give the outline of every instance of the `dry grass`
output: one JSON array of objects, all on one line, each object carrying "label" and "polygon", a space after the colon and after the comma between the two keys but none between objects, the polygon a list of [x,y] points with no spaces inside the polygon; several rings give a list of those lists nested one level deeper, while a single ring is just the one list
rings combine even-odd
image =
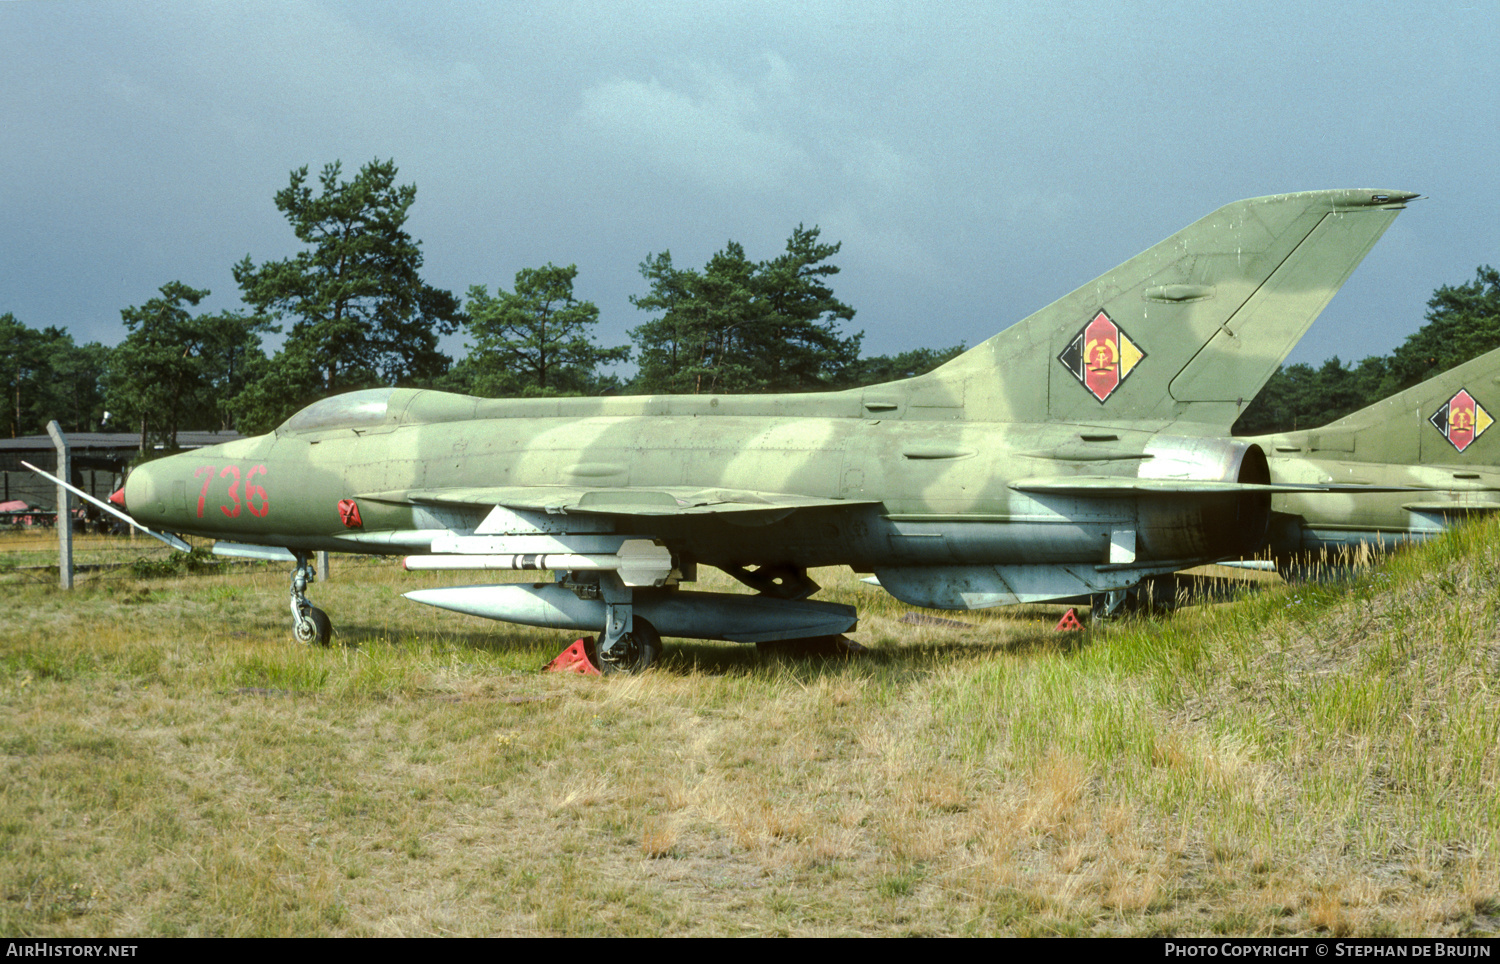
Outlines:
[{"label": "dry grass", "polygon": [[285,573],[270,567],[175,579],[89,578],[72,594],[11,574],[0,636],[0,932],[17,935],[968,934],[1494,934],[1500,914],[1500,609],[1496,609],[1499,529],[1484,526],[1394,561],[1351,584],[1273,588],[1249,599],[1075,636],[1051,632],[1062,610],[953,614],[970,627],[901,623],[908,609],[845,574],[819,573],[827,598],[860,604],[865,658],[832,660],[758,657],[753,647],[680,642],[658,669],[637,678],[555,677],[536,672],[568,639],[418,607],[397,594],[444,576],[403,574],[389,561],[336,562],[335,579],[311,594],[333,617],[341,648],[307,651],[289,641]]}]

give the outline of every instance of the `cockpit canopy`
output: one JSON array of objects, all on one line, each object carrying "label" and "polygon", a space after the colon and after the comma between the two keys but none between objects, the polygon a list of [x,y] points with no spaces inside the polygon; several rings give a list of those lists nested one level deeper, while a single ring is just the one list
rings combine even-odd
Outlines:
[{"label": "cockpit canopy", "polygon": [[318,432],[344,428],[355,429],[369,427],[385,420],[390,400],[395,387],[384,387],[351,392],[323,399],[308,406],[292,416],[276,429],[276,434]]}]

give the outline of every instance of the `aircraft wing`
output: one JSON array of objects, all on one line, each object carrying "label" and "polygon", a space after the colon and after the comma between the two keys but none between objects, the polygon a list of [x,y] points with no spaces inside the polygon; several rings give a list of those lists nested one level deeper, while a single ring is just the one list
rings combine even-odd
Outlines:
[{"label": "aircraft wing", "polygon": [[[608,488],[582,486],[502,486],[494,487],[453,487],[386,491],[357,495],[357,499],[395,504],[470,507],[503,506],[510,509],[548,513],[660,517],[757,513],[782,516],[795,509],[879,504],[879,500],[848,500],[804,495],[721,488],[679,487]],[[1242,492],[1410,492],[1409,487],[1350,484],[1257,484],[1208,480],[1148,479],[1102,476],[1018,480],[1009,486],[1016,491],[1041,494],[1047,493],[1089,497],[1128,497],[1144,495],[1206,495]]]},{"label": "aircraft wing", "polygon": [[609,488],[578,486],[503,486],[491,487],[414,489],[362,494],[355,498],[386,503],[444,506],[495,506],[556,514],[573,513],[664,517],[734,513],[770,513],[782,515],[794,509],[821,507],[844,507],[875,503],[871,500],[848,500],[799,495],[718,488],[680,487]]},{"label": "aircraft wing", "polygon": [[1214,480],[1162,479],[1098,476],[1079,476],[1066,478],[1023,479],[1010,483],[1010,488],[1023,492],[1043,494],[1062,494],[1087,497],[1124,497],[1140,495],[1204,495],[1249,492],[1284,493],[1303,492],[1336,493],[1382,493],[1418,491],[1406,486],[1380,486],[1344,483],[1311,483],[1307,484],[1247,483]]}]

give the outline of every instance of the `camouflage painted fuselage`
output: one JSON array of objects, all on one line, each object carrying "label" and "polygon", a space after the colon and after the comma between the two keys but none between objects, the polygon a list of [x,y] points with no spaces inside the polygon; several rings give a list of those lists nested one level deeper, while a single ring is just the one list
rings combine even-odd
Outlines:
[{"label": "camouflage painted fuselage", "polygon": [[[1236,496],[1227,494],[1189,513],[1159,495],[1134,499],[1031,495],[1009,487],[1019,479],[1092,475],[1112,466],[1126,483],[1135,478],[1144,453],[1178,436],[1136,429],[909,419],[858,392],[808,396],[527,400],[483,400],[440,393],[396,390],[384,419],[361,426],[294,427],[143,466],[130,477],[125,498],[136,519],[173,531],[291,548],[367,552],[413,551],[441,530],[471,530],[494,504],[611,515],[616,532],[653,536],[690,559],[714,566],[847,564],[863,572],[894,565],[1109,563],[1111,533],[1127,525],[1137,532],[1137,556],[1144,561],[1221,556],[1239,545],[1231,531]],[[784,492],[806,497],[817,504],[773,503]],[[792,403],[823,414],[778,414]],[[691,511],[730,504],[756,511]],[[352,501],[358,510],[358,525],[339,506]]]}]

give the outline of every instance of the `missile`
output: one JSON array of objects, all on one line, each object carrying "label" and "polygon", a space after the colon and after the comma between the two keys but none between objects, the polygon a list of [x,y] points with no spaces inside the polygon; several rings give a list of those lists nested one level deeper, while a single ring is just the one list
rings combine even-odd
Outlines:
[{"label": "missile", "polygon": [[408,556],[404,563],[406,570],[538,570],[617,571],[624,585],[631,587],[662,586],[672,574],[673,565],[670,550],[647,539],[614,540],[617,547],[614,552],[603,552],[569,551],[570,546],[558,540],[544,537],[544,541],[552,551],[538,551],[527,544],[529,537],[512,536],[503,539],[469,538],[434,540],[433,548],[442,554]]}]

